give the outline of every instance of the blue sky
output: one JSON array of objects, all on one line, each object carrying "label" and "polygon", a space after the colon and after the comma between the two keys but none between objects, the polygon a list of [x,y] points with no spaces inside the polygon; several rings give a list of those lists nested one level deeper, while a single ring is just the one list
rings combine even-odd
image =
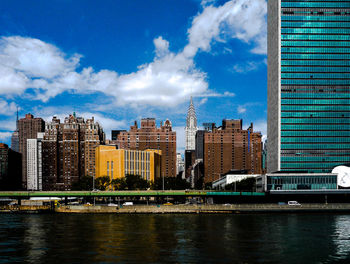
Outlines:
[{"label": "blue sky", "polygon": [[143,117],[155,117],[158,123],[167,118],[171,120],[178,137],[178,151],[182,151],[184,146],[184,128],[189,98],[193,95],[199,124],[206,122],[220,123],[223,118],[242,118],[246,128],[253,121],[256,128],[266,134],[266,111],[267,81],[266,50],[266,0],[203,1],[195,0],[110,0],[101,1],[73,0],[32,1],[2,0],[0,7],[0,142],[10,143],[10,133],[15,129],[16,107],[20,107],[20,118],[29,112],[48,121],[54,114],[62,118],[73,112],[86,118],[93,116],[102,124],[109,139],[111,129],[128,129],[133,122]]}]

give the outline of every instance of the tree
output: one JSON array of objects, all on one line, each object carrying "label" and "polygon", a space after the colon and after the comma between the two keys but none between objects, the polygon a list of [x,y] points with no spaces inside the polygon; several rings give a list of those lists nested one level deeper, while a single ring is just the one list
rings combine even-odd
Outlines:
[{"label": "tree", "polygon": [[256,180],[254,177],[251,177],[247,178],[235,183],[231,183],[231,184],[225,186],[225,190],[229,190],[233,191],[235,190],[239,192],[244,191],[248,191],[250,192],[254,190],[256,186]]},{"label": "tree", "polygon": [[[184,179],[181,178],[181,176],[179,177],[164,177],[164,189],[167,190],[182,190],[190,188],[190,183],[189,183]],[[152,185],[152,189],[157,190],[162,190],[163,188],[163,179],[161,176],[160,178],[156,178]]]},{"label": "tree", "polygon": [[114,190],[125,190],[127,186],[126,179],[124,178],[116,178],[118,179],[113,179],[111,182],[112,187],[113,185]]},{"label": "tree", "polygon": [[110,185],[111,184],[110,177],[106,176],[101,176],[103,177],[97,177],[95,180],[95,187],[100,190],[106,190]]},{"label": "tree", "polygon": [[128,190],[132,190],[145,189],[149,188],[150,185],[148,181],[144,179],[139,175],[126,174],[126,186]]},{"label": "tree", "polygon": [[89,176],[83,176],[77,181],[72,183],[72,190],[91,190],[93,186],[93,177]]}]

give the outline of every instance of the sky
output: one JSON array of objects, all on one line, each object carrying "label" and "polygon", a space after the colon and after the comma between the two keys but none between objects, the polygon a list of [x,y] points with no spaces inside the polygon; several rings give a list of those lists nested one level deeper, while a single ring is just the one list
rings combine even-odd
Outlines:
[{"label": "sky", "polygon": [[18,107],[20,119],[28,112],[49,122],[55,114],[63,121],[64,117],[74,112],[79,116],[86,118],[93,116],[102,126],[108,139],[112,129],[128,129],[135,119],[139,122],[141,118],[155,117],[158,126],[161,121],[170,120],[177,135],[178,152],[183,152],[185,144],[184,129],[189,102],[192,95],[199,125],[211,121],[220,126],[222,119],[243,119],[244,129],[254,122],[254,130],[259,131],[266,137],[267,92],[267,5],[266,0],[238,0],[224,1],[216,0],[106,0],[102,1],[76,0],[39,0],[33,1],[21,0],[2,0],[0,7],[0,142],[10,144],[11,134],[15,129],[16,111]]}]

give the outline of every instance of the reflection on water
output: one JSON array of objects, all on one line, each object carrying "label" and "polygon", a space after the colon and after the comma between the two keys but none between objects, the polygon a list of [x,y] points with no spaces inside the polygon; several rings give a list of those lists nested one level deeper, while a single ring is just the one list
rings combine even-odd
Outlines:
[{"label": "reflection on water", "polygon": [[26,228],[24,231],[24,236],[23,240],[24,242],[27,246],[28,253],[27,254],[27,261],[31,263],[35,263],[37,259],[41,259],[39,258],[44,255],[47,248],[46,246],[45,235],[45,229],[43,225],[43,218],[38,215],[34,215],[36,216],[24,218]]},{"label": "reflection on water", "polygon": [[350,217],[348,216],[339,216],[335,218],[335,228],[333,237],[334,243],[336,248],[335,257],[341,259],[345,259],[349,257],[350,249]]},{"label": "reflection on water", "polygon": [[46,263],[51,262],[64,263],[162,263],[166,262],[181,263],[203,262],[209,263],[331,263],[349,260],[350,240],[350,215],[298,215],[294,214],[268,215],[107,215],[66,215],[62,214],[50,215],[21,215],[1,214],[0,219],[0,263],[11,262]]}]

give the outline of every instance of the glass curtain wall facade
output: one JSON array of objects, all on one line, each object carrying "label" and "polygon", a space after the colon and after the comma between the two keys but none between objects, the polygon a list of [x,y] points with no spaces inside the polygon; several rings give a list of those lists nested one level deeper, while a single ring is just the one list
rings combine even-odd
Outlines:
[{"label": "glass curtain wall facade", "polygon": [[[274,106],[268,110],[278,111],[274,118],[269,113],[268,124],[268,130],[278,129],[273,138],[269,138],[268,143],[272,141],[270,154],[275,156],[269,158],[268,171],[278,170],[289,171],[307,171],[311,173],[319,173],[330,172],[336,165],[350,163],[350,40],[350,1],[340,0],[269,0],[269,14],[276,17],[269,19],[269,45],[273,44],[269,51],[269,56],[273,55],[273,49],[278,49],[278,60],[269,59],[269,70],[278,70],[275,77],[273,73],[269,73],[269,103]],[[270,31],[273,27],[271,23],[277,23],[279,35],[272,36]],[[270,92],[278,92],[278,96],[273,97]]]},{"label": "glass curtain wall facade", "polygon": [[280,176],[272,175],[267,175],[267,191],[276,190],[326,190],[337,189],[337,174],[328,174],[316,175],[318,174],[313,175],[308,175],[278,175]]}]

